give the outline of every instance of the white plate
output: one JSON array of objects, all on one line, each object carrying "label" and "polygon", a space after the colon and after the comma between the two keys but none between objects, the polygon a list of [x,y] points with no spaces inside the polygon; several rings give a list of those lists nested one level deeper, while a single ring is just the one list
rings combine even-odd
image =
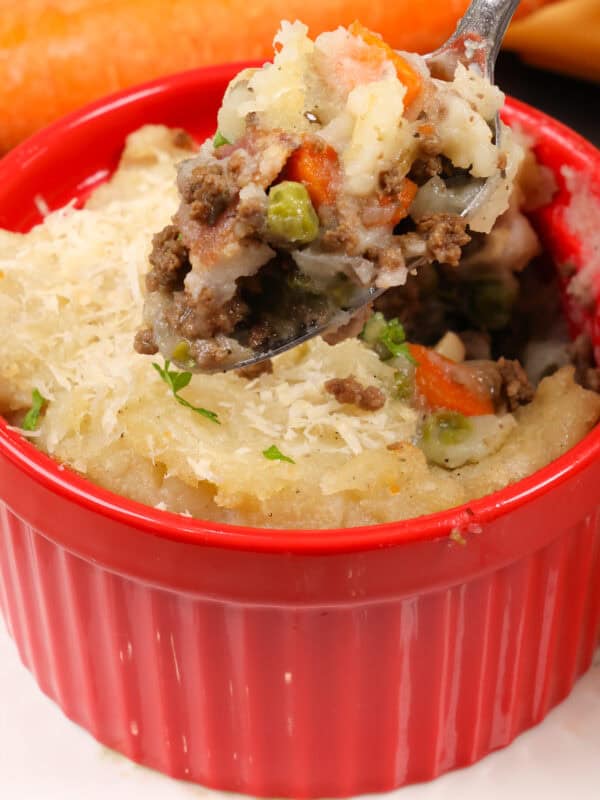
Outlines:
[{"label": "white plate", "polygon": [[[100,745],[90,736],[66,719],[55,705],[39,691],[32,677],[19,661],[14,645],[0,622],[0,799],[5,800],[153,800],[189,800],[202,797],[206,800],[231,800],[234,796],[175,781],[136,765]],[[512,745],[469,768],[451,773],[433,782],[376,797],[380,800],[533,800],[600,800],[600,650],[593,667],[578,684],[570,697],[549,715],[541,725],[518,738]]]}]

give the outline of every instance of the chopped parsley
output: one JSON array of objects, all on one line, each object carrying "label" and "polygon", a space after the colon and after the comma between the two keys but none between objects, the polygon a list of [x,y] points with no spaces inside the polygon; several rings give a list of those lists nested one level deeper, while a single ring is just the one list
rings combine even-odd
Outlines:
[{"label": "chopped parsley", "polygon": [[165,360],[164,368],[154,361],[152,365],[162,379],[172,391],[174,397],[179,404],[205,417],[215,423],[220,424],[217,413],[201,407],[196,407],[177,394],[188,385],[192,377],[192,373],[188,372],[183,372],[169,369],[170,364],[170,360]]},{"label": "chopped parsley", "polygon": [[228,139],[222,135],[220,131],[217,131],[213,139],[213,144],[214,148],[218,148],[225,145],[230,144]]},{"label": "chopped parsley", "polygon": [[43,397],[36,387],[32,392],[32,405],[30,409],[27,413],[23,421],[22,428],[23,430],[32,431],[37,429],[39,421],[39,418],[44,406],[49,401]]},{"label": "chopped parsley", "polygon": [[387,323],[384,329],[378,338],[378,342],[386,349],[389,354],[387,358],[403,356],[410,362],[414,364],[416,363],[410,352],[406,339],[404,328],[398,319],[394,318]]},{"label": "chopped parsley", "polygon": [[295,461],[289,457],[284,455],[277,447],[276,445],[272,445],[263,452],[264,457],[270,460],[276,460],[290,463],[295,465]]}]

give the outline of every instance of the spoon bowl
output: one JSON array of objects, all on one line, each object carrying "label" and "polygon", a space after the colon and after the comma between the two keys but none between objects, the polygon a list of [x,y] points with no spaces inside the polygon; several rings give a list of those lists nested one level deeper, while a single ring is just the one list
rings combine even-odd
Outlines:
[{"label": "spoon bowl", "polygon": [[[493,82],[495,62],[507,27],[518,5],[520,0],[473,0],[451,37],[435,51],[424,57],[433,77],[448,81],[452,80],[457,64],[461,63],[476,70],[484,77]],[[329,312],[325,315],[321,314],[312,324],[295,326],[293,335],[282,338],[274,344],[270,341],[255,348],[232,352],[230,359],[219,366],[219,371],[249,367],[280,354],[320,334],[335,331],[349,323],[352,318],[383,294],[385,289],[356,285],[345,297],[343,305],[337,304],[331,297],[327,298]],[[497,188],[500,175],[485,179],[472,178],[467,182],[472,190],[465,193],[467,201],[460,215],[468,221],[487,201]],[[493,142],[500,143],[502,127],[497,113],[493,122]],[[417,256],[407,261],[409,272],[417,269],[425,260],[423,256]],[[238,333],[233,333],[233,338],[238,339]],[[240,352],[251,354],[240,356]]]}]

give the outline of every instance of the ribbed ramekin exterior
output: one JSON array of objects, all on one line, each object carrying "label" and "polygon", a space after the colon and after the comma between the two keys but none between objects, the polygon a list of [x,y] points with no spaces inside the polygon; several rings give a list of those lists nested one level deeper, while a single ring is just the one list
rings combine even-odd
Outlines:
[{"label": "ribbed ramekin exterior", "polygon": [[340,796],[383,790],[432,778],[449,769],[465,765],[510,742],[519,732],[541,720],[550,708],[566,696],[578,676],[590,665],[600,627],[600,512],[585,517],[553,541],[514,562],[459,584],[418,594],[319,605],[250,603],[178,593],[119,575],[74,554],[41,535],[2,506],[0,533],[0,603],[22,658],[42,688],[72,718],[103,743],[144,764],[172,775],[214,787],[261,795],[298,796]]}]

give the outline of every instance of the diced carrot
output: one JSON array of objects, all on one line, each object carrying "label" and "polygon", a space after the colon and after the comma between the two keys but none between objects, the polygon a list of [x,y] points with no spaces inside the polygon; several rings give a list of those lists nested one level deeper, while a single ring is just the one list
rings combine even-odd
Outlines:
[{"label": "diced carrot", "polygon": [[308,140],[295,150],[288,160],[282,174],[282,179],[301,182],[306,186],[313,204],[317,209],[323,204],[330,203],[334,201],[340,174],[340,167],[337,152],[330,146],[325,143]]},{"label": "diced carrot", "polygon": [[423,346],[415,344],[409,344],[409,349],[412,356],[417,363],[415,376],[416,386],[418,391],[432,410],[447,409],[461,413],[467,416],[474,416],[494,414],[494,407],[491,397],[481,394],[476,394],[467,387],[452,379],[449,368],[453,366],[453,362]]},{"label": "diced carrot", "polygon": [[382,195],[380,198],[380,205],[387,206],[394,204],[395,208],[390,220],[395,225],[397,224],[408,215],[409,209],[414,199],[418,189],[417,184],[405,177],[400,191],[396,196],[388,195]]},{"label": "diced carrot", "polygon": [[359,37],[368,45],[378,48],[384,52],[387,59],[393,63],[399,80],[406,88],[406,94],[404,100],[406,107],[410,106],[420,93],[422,89],[423,80],[419,72],[413,68],[409,62],[394,50],[377,34],[371,31],[356,20],[349,26],[349,30],[352,35]]},{"label": "diced carrot", "polygon": [[435,126],[431,123],[423,123],[418,127],[418,131],[421,135],[426,136],[431,136],[435,134]]}]

